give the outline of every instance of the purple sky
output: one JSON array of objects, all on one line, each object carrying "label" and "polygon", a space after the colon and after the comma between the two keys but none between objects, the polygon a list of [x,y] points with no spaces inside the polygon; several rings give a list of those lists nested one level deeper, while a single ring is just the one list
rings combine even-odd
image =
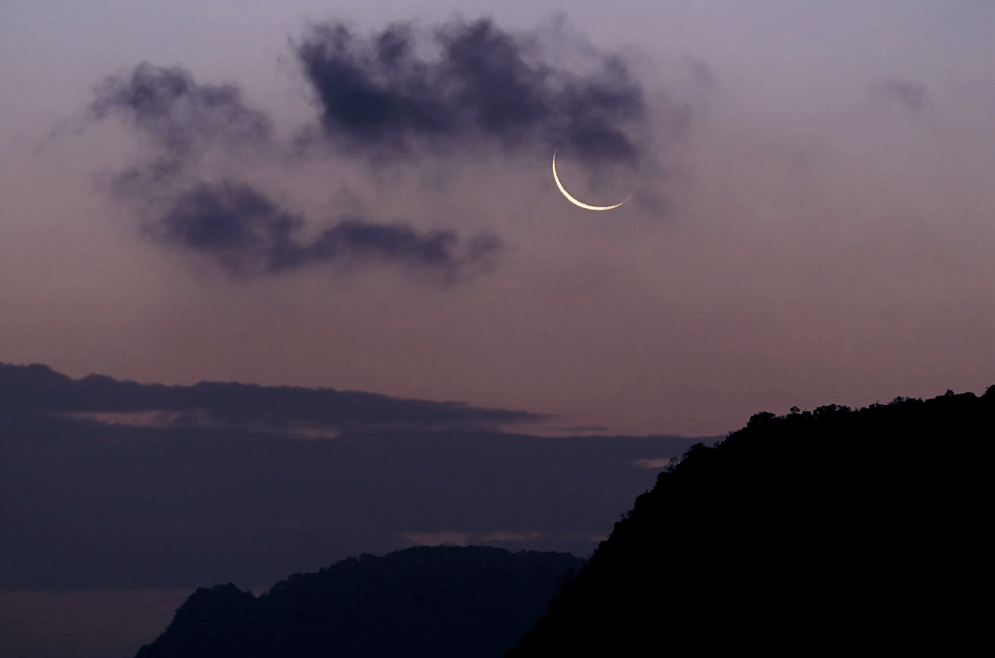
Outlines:
[{"label": "purple sky", "polygon": [[[572,3],[562,24],[552,3],[370,3],[336,12],[324,2],[217,2],[59,4],[7,2],[0,5],[0,143],[0,231],[6,255],[0,264],[0,354],[7,363],[41,362],[75,377],[96,372],[148,382],[181,383],[216,380],[332,387],[565,415],[572,425],[601,425],[617,432],[715,434],[737,428],[755,411],[936,394],[946,389],[981,390],[995,378],[992,324],[995,99],[991,3],[673,2]],[[557,194],[549,171],[553,136],[507,149],[494,133],[481,140],[463,133],[403,155],[322,137],[320,109],[297,52],[314,23],[344,19],[362,36],[398,21],[418,20],[420,57],[436,57],[431,33],[459,10],[468,22],[487,14],[517,42],[527,63],[586,76],[616,55],[642,95],[645,116],[625,127],[641,158],[636,168],[610,175],[576,153],[561,156],[564,182],[592,203],[612,203],[637,189],[633,203],[607,214],[582,211]],[[316,264],[232,281],[214,259],[148,239],[142,228],[181,192],[164,188],[159,210],[141,209],[154,193],[123,199],[108,189],[121,172],[161,157],[163,145],[124,116],[88,121],[95,87],[109,75],[128,76],[140,62],[185,69],[199,85],[237,84],[244,104],[269,116],[272,131],[262,144],[195,134],[185,182],[231,180],[252,184],[281,208],[302,218],[301,241],[352,215],[380,224],[403,220],[418,232],[456,230],[462,250],[482,230],[501,239],[492,269],[446,287],[402,264]],[[293,146],[310,129],[310,149],[302,156]]]}]

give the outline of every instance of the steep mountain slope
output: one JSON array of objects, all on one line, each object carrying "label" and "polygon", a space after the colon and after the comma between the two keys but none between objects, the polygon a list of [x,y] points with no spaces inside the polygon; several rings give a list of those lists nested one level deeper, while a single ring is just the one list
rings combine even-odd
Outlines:
[{"label": "steep mountain slope", "polygon": [[499,656],[536,622],[564,573],[580,568],[582,559],[564,553],[516,552],[487,547],[417,547],[377,557],[370,555],[348,558],[316,573],[292,575],[258,598],[230,584],[198,589],[182,606],[163,635],[139,651],[136,658],[261,657],[358,656]]},{"label": "steep mountain slope", "polygon": [[990,563],[991,445],[995,435],[995,390],[992,386],[983,397],[949,394],[927,401],[904,399],[855,411],[833,405],[780,417],[764,412],[714,447],[696,446],[659,476],[655,489],[643,495],[574,579],[564,585],[550,604],[550,611],[507,657],[512,658],[560,655],[679,655],[752,650],[792,654],[863,648],[949,651],[981,629],[982,566]]}]

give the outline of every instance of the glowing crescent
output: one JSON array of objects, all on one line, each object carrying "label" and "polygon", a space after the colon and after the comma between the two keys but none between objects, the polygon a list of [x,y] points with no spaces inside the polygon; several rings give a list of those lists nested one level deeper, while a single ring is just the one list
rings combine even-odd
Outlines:
[{"label": "glowing crescent", "polygon": [[552,169],[555,182],[562,194],[572,203],[581,208],[593,211],[605,211],[617,208],[631,200],[632,196],[617,204],[608,206],[595,206],[583,203],[572,196],[567,192],[561,183],[557,175],[555,159],[556,149],[554,149],[552,164]]}]

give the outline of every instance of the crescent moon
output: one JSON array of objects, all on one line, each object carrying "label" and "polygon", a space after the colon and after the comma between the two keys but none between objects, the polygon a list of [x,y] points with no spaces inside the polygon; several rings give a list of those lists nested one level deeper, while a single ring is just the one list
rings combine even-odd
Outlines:
[{"label": "crescent moon", "polygon": [[554,149],[552,164],[552,170],[555,182],[561,192],[568,201],[581,208],[593,211],[605,211],[617,208],[623,205],[633,198],[632,196],[617,204],[606,206],[595,206],[583,203],[569,194],[559,180],[556,170],[556,164],[555,159],[556,149]]}]

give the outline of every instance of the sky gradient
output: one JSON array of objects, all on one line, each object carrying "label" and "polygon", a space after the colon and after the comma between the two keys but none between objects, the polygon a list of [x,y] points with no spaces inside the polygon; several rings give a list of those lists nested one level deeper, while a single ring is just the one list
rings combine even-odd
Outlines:
[{"label": "sky gradient", "polygon": [[[341,12],[322,3],[297,2],[278,10],[260,2],[89,3],[84,7],[8,1],[0,5],[3,237],[0,350],[6,363],[42,362],[75,377],[97,372],[147,382],[190,384],[206,380],[331,387],[565,415],[573,425],[600,425],[618,432],[714,434],[734,429],[755,412],[824,403],[864,404],[894,396],[983,389],[993,378],[992,317],[995,115],[991,5],[983,2],[878,4],[790,2],[575,5],[563,16],[554,4],[373,3]],[[327,21],[345,21],[357,42],[400,21],[414,20],[415,61],[438,67],[439,31],[453,33],[456,10],[466,25],[492,15],[495,32],[515,43],[530,75],[544,67],[584,83],[611,80],[638,95],[638,106],[607,119],[627,135],[632,166],[606,170],[604,152],[574,140],[555,93],[539,100],[556,109],[548,122],[487,124],[475,110],[495,105],[488,97],[444,109],[445,135],[406,128],[370,137],[336,122],[304,53]],[[177,155],[162,129],[113,111],[105,80],[127,81],[140,63],[183,70],[201,88],[238,88],[238,102],[264,119],[265,129],[241,136],[229,115],[189,125],[182,183],[121,192],[121,175]],[[296,227],[296,265],[275,267],[179,246],[148,215],[172,206],[174,235],[198,187],[225,182],[250,190]],[[363,252],[349,220],[406,228],[407,257]],[[563,141],[563,182],[592,202],[614,202],[635,190],[635,201],[611,213],[582,212],[557,193],[548,168],[553,148]],[[451,72],[420,91],[426,99],[466,80]],[[433,270],[423,259],[433,237],[448,245]]]}]

